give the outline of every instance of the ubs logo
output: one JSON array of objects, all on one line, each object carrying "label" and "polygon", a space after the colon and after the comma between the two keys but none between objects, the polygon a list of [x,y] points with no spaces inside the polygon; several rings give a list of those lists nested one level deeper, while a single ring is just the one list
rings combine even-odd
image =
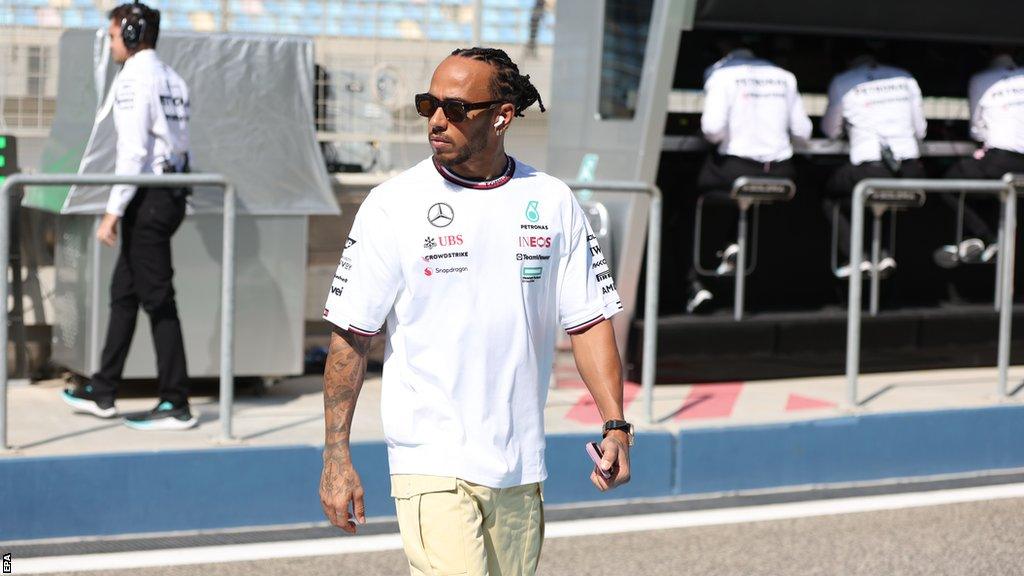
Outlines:
[{"label": "ubs logo", "polygon": [[451,224],[454,218],[454,212],[450,205],[446,203],[436,203],[428,209],[427,218],[429,223],[436,227],[443,228]]}]

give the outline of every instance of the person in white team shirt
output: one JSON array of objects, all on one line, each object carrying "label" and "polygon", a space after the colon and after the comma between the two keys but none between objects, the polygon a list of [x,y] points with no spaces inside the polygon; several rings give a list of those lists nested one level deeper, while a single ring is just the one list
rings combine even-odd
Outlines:
[{"label": "person in white team shirt", "polygon": [[604,420],[601,468],[612,475],[606,480],[595,469],[590,480],[602,491],[629,481],[632,428],[623,418],[621,369],[610,318],[622,308],[604,256],[584,213],[567,185],[505,154],[504,133],[525,108],[541,100],[535,88],[503,51],[489,48],[457,49],[436,68],[428,92],[415,96],[418,113],[428,118],[428,137],[434,155],[372,190],[358,211],[326,303],[323,317],[335,326],[324,376],[326,432],[320,495],[325,513],[334,525],[353,533],[365,517],[364,492],[348,447],[352,414],[363,381],[370,338],[387,328],[381,397],[381,414],[399,523],[412,574],[534,574],[544,533],[540,483],[546,478],[543,414],[558,327],[569,332],[578,368]]},{"label": "person in white team shirt", "polygon": [[[850,231],[848,218],[842,211],[848,207],[852,192],[857,183],[866,178],[924,177],[925,173],[920,160],[919,141],[925,137],[926,128],[921,91],[916,81],[910,73],[902,69],[878,63],[872,55],[862,55],[852,60],[850,69],[834,77],[828,89],[828,104],[821,121],[821,129],[828,138],[837,139],[846,131],[849,141],[849,163],[836,170],[826,184],[822,205],[830,226],[835,220],[841,256],[848,260]],[[881,273],[889,273],[895,269],[895,259],[885,255],[879,264]],[[837,275],[843,277],[849,276],[849,263],[839,268]],[[862,268],[871,264],[861,263]]]},{"label": "person in white team shirt", "polygon": [[[151,411],[124,419],[127,426],[144,430],[179,430],[194,427],[198,421],[189,409],[186,359],[173,282],[171,239],[185,216],[187,190],[113,185],[104,214],[96,232],[97,240],[113,248],[121,228],[121,247],[111,282],[109,323],[99,369],[88,382],[79,381],[61,396],[74,410],[112,419],[117,413],[114,402],[135,329],[140,305],[150,318],[158,369],[159,401]],[[111,86],[113,119],[117,134],[115,174],[122,175],[157,174],[188,171],[189,98],[187,85],[177,73],[161,61],[155,52],[160,22],[160,12],[140,3],[118,5],[109,14],[110,53],[115,61],[123,66]]]},{"label": "person in white team shirt", "polygon": [[[811,136],[812,124],[805,111],[794,75],[766,60],[757,57],[748,48],[736,48],[705,71],[705,98],[701,126],[705,139],[717,145],[717,153],[709,155],[698,176],[697,188],[700,193],[711,193],[706,199],[719,203],[730,203],[728,194],[736,178],[747,176],[794,178],[795,174],[791,159],[793,152],[791,139],[805,141]],[[720,252],[721,261],[715,272],[720,276],[734,273],[738,247],[735,243],[736,223],[734,217],[724,228],[729,244]],[[691,267],[689,278],[691,284],[687,310],[692,313],[712,298],[712,294],[699,281],[695,267]]]},{"label": "person in white team shirt", "polygon": [[[960,159],[946,173],[945,177],[956,179],[1000,179],[1007,173],[1024,173],[1024,68],[1020,68],[1008,52],[997,51],[989,67],[971,77],[969,84],[970,136],[983,144],[972,157]],[[970,236],[962,240],[958,246],[941,246],[934,254],[936,263],[942,267],[951,268],[962,262],[991,262],[998,251],[997,237],[993,229],[976,208],[986,198],[972,198],[968,196],[964,205],[964,226]],[[954,194],[940,194],[943,201],[957,212],[960,198]],[[990,200],[986,203],[993,209],[996,203]]]}]

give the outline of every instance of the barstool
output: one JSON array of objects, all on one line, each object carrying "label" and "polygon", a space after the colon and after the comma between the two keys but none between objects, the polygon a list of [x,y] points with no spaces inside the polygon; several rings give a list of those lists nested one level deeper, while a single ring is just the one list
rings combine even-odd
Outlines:
[{"label": "barstool", "polygon": [[[734,319],[738,321],[742,319],[744,310],[745,277],[756,269],[757,261],[757,234],[759,219],[759,205],[787,201],[794,197],[796,189],[792,180],[781,178],[753,177],[742,176],[734,180],[729,196],[736,204],[739,211],[738,220],[736,267],[735,272]],[[695,213],[694,238],[694,268],[701,276],[719,276],[714,271],[703,267],[700,260],[701,250],[703,206],[706,197],[722,193],[710,192],[701,195],[697,201]],[[751,261],[747,263],[748,211],[754,207],[753,238],[751,245]]]},{"label": "barstool", "polygon": [[[830,264],[833,275],[838,278],[843,278],[846,276],[840,272],[841,268],[839,261],[839,240],[838,223],[841,207],[837,201],[832,210],[830,242],[831,251],[830,254]],[[895,243],[896,233],[896,211],[891,214],[890,223],[889,245],[885,250],[892,258],[896,258],[896,247]],[[880,223],[872,227],[874,231],[876,228],[880,233],[881,227]],[[855,265],[850,261],[849,266]]]},{"label": "barstool", "polygon": [[865,206],[871,209],[873,214],[870,283],[870,316],[876,316],[879,308],[880,282],[880,274],[879,265],[881,249],[881,234],[882,218],[887,210],[892,212],[891,222],[890,249],[895,255],[895,229],[896,213],[901,210],[923,207],[926,196],[924,190],[904,190],[879,188],[871,191],[865,199]]}]

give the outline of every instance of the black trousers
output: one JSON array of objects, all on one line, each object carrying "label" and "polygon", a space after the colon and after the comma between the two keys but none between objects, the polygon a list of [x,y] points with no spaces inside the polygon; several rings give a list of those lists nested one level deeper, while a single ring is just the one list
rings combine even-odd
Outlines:
[{"label": "black trousers", "polygon": [[185,191],[161,188],[140,188],[128,206],[121,222],[121,250],[114,270],[110,292],[110,318],[99,371],[92,376],[92,384],[96,394],[115,397],[135,330],[139,306],[149,315],[156,353],[160,401],[170,401],[176,407],[188,404],[188,388],[187,368],[180,322],[176,308],[171,251],[171,238],[180,225],[185,215]]},{"label": "black trousers", "polygon": [[838,234],[838,246],[841,258],[848,259],[850,251],[850,225],[848,213],[854,188],[861,180],[869,178],[923,178],[926,174],[922,163],[915,158],[901,161],[900,169],[894,173],[882,161],[843,165],[834,172],[826,184],[825,193],[822,199],[822,209],[829,226],[836,225],[834,233]]},{"label": "black trousers", "polygon": [[[705,206],[735,205],[729,194],[736,179],[743,176],[758,177],[795,178],[795,170],[791,160],[766,163],[735,156],[724,156],[713,154],[707,158],[698,175],[697,188],[699,193],[706,193]],[[714,245],[724,246],[735,241],[737,234],[737,220],[733,209],[729,219],[722,222],[704,226],[704,230],[714,231]],[[695,266],[691,266],[688,277],[691,282],[696,281],[698,277]]]},{"label": "black trousers", "polygon": [[[972,157],[959,159],[945,174],[947,179],[1000,179],[1008,172],[1024,173],[1024,154],[998,149],[989,149],[980,160]],[[994,196],[969,195],[964,205],[964,224],[968,237],[976,237],[988,244],[995,242],[997,235],[989,224],[998,218],[998,202]],[[940,198],[956,212],[959,208],[959,198],[957,194],[939,194]],[[986,214],[982,215],[979,210],[984,205]]]},{"label": "black trousers", "polygon": [[734,180],[742,176],[757,177],[773,177],[794,179],[795,171],[791,160],[776,162],[764,163],[736,156],[724,156],[713,154],[707,158],[698,175],[697,188],[700,192],[718,191],[728,193],[732,188]]}]

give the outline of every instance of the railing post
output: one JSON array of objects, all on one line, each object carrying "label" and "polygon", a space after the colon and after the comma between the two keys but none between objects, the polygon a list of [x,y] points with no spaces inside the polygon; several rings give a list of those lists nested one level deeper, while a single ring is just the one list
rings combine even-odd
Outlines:
[{"label": "railing post", "polygon": [[999,374],[997,395],[1001,398],[1005,398],[1008,394],[1007,380],[1010,359],[1011,329],[1013,310],[1013,302],[1016,232],[1016,209],[1017,193],[1012,177],[1005,178],[1007,185],[1007,191],[1003,193],[1004,215],[1002,228],[1004,233],[1004,245],[999,248],[1003,259],[1000,296],[1001,300],[999,324],[998,363]]},{"label": "railing post", "polygon": [[[1005,235],[1006,215],[1006,200],[1000,197],[1000,212],[997,241],[998,249],[996,264],[995,284],[994,307],[997,312],[1001,310],[1001,295],[1004,260],[1006,245]],[[1012,193],[1014,187],[1010,186],[1009,188]]]},{"label": "railing post", "polygon": [[647,235],[643,340],[641,363],[641,386],[644,398],[647,423],[653,423],[653,388],[656,378],[657,356],[657,329],[660,275],[661,229],[663,202],[662,191],[655,185],[637,182],[609,181],[566,181],[565,184],[574,190],[582,188],[599,191],[646,193],[650,199]]},{"label": "railing post", "polygon": [[[877,207],[873,207],[871,262],[872,267],[870,273],[870,297],[869,308],[871,316],[877,316],[879,310],[880,290],[880,274],[879,265],[881,257],[882,218],[884,213],[884,209]],[[851,269],[854,263],[860,262],[851,260]]]},{"label": "railing post", "polygon": [[221,331],[220,400],[221,440],[228,441],[232,439],[233,397],[233,363],[234,288],[235,250],[236,197],[234,187],[229,184],[225,187],[224,202],[223,229],[221,307]]},{"label": "railing post", "polygon": [[2,262],[2,278],[0,278],[0,344],[2,344],[2,353],[0,353],[0,451],[7,450],[7,408],[8,368],[7,356],[8,340],[8,285],[9,251],[10,232],[9,227],[9,200],[12,192],[16,186],[16,176],[8,177],[0,189],[0,245],[0,262]]},{"label": "railing post", "polygon": [[655,382],[657,358],[657,335],[660,271],[660,254],[662,211],[662,194],[656,186],[650,186],[648,190],[650,201],[648,225],[645,289],[645,303],[641,373],[641,383],[644,395],[646,416],[648,425],[654,423],[653,406],[653,390]]},{"label": "railing post", "polygon": [[847,380],[847,408],[854,409],[857,405],[857,385],[859,366],[861,315],[861,288],[862,290],[860,263],[863,259],[864,206],[867,187],[867,181],[861,181],[854,189],[851,206],[851,229],[848,322],[846,370]]},{"label": "railing post", "polygon": [[745,281],[747,258],[748,212],[750,205],[749,201],[745,199],[738,199],[738,209],[739,207],[737,242],[738,248],[735,275],[734,308],[734,320],[739,321],[743,319],[745,292]]}]

